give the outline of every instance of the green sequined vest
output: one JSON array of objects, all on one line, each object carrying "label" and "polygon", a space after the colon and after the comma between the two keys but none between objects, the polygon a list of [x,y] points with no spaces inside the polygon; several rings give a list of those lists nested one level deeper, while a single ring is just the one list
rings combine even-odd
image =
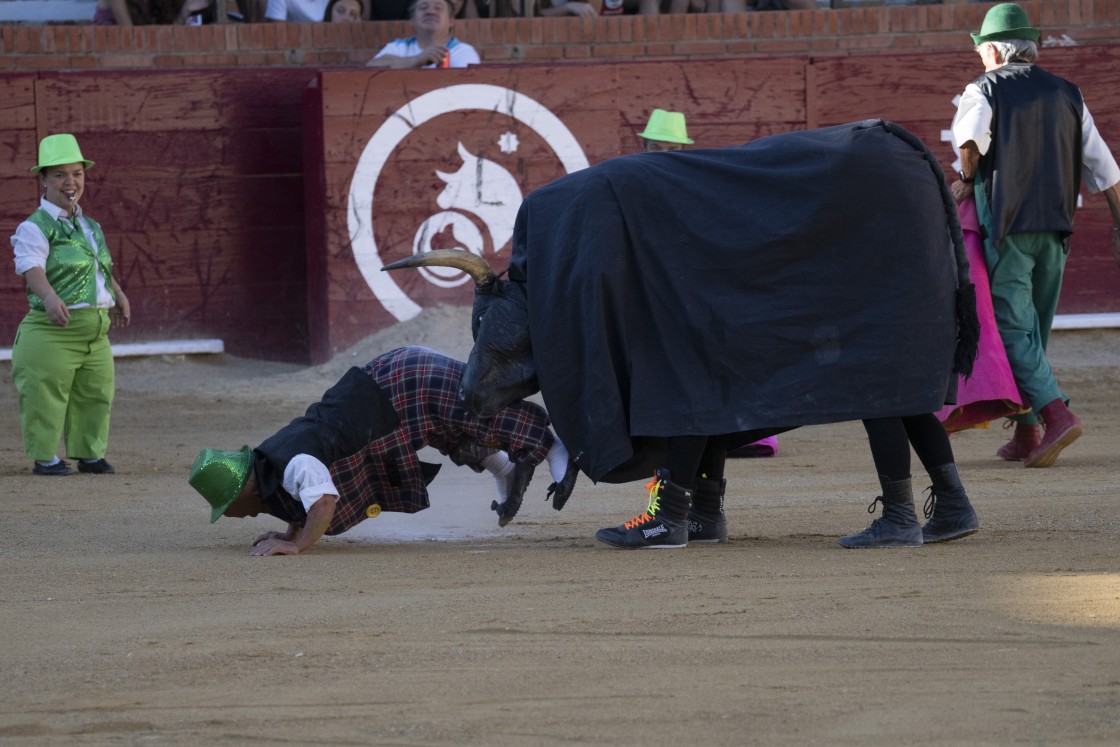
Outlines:
[{"label": "green sequined vest", "polygon": [[[84,302],[92,306],[97,306],[96,272],[94,267],[99,264],[111,294],[112,261],[99,223],[84,215],[92,228],[97,245],[95,254],[82,230],[56,219],[40,207],[27,220],[39,227],[47,238],[49,248],[45,269],[47,281],[68,307]],[[31,309],[44,310],[44,301],[28,288],[27,293]]]}]

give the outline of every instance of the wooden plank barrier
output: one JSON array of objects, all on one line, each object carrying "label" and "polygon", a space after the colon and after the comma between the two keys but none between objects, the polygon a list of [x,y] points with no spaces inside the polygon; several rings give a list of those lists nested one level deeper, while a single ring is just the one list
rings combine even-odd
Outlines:
[{"label": "wooden plank barrier", "polygon": [[[523,195],[569,171],[639,149],[638,133],[653,107],[683,111],[696,147],[720,147],[779,132],[877,117],[895,120],[925,139],[949,171],[957,154],[941,138],[954,113],[953,98],[982,70],[975,54],[968,52],[830,57],[791,57],[547,65],[492,65],[444,71],[312,70],[293,68],[0,74],[0,196],[0,214],[10,233],[37,205],[37,183],[27,170],[34,163],[38,138],[57,132],[75,132],[87,157],[96,161],[82,205],[104,225],[121,281],[134,305],[134,326],[113,337],[121,342],[220,337],[236,355],[319,363],[368,335],[435,303],[470,304],[470,284],[457,273],[380,273],[380,265],[419,249],[474,248],[502,268],[508,260],[513,221]],[[1103,197],[1086,197],[1078,218],[1060,313],[1120,312],[1120,274],[1108,251],[1110,217]],[[1120,150],[1120,92],[1110,83],[1120,60],[1120,45],[1044,49],[1041,64],[1079,84],[1106,141]],[[0,280],[0,346],[9,346],[26,307],[23,284],[8,259]],[[872,220],[876,184],[852,184],[866,193]]]}]

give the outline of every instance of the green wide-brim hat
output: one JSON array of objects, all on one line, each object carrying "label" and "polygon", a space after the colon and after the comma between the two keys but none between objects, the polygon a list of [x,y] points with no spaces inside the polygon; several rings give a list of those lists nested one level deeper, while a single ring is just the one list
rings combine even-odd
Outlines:
[{"label": "green wide-brim hat", "polygon": [[1030,41],[1038,43],[1041,36],[1040,29],[1031,26],[1027,13],[1017,5],[1010,3],[1005,3],[993,7],[986,13],[980,32],[970,34],[976,46],[986,42],[1014,39]]},{"label": "green wide-brim hat", "polygon": [[672,112],[660,109],[654,109],[651,114],[645,130],[638,135],[646,139],[679,144],[691,145],[695,142],[688,137],[684,114],[677,112]]},{"label": "green wide-brim hat", "polygon": [[40,143],[38,164],[29,170],[33,173],[38,173],[44,168],[81,162],[85,169],[92,167],[94,162],[83,157],[74,135],[65,133],[45,137]]},{"label": "green wide-brim hat", "polygon": [[212,508],[210,523],[217,521],[238,496],[248,479],[252,460],[252,449],[247,444],[239,451],[226,451],[214,449],[203,449],[196,459],[191,469],[188,479],[189,484],[205,498]]}]

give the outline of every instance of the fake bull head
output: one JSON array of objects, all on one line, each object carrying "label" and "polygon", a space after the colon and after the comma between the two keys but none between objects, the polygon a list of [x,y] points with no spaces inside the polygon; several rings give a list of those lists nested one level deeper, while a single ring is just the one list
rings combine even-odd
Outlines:
[{"label": "fake bull head", "polygon": [[426,266],[454,267],[470,275],[476,284],[472,316],[472,335],[475,342],[467,363],[466,371],[460,384],[460,398],[467,409],[481,417],[491,417],[500,409],[539,390],[529,337],[528,310],[523,284],[498,278],[486,260],[469,252],[456,250],[436,250],[418,254],[386,265],[383,271]]}]

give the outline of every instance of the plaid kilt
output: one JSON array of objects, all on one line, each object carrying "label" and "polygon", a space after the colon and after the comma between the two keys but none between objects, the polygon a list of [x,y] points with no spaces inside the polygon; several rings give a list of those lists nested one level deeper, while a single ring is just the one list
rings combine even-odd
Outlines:
[{"label": "plaid kilt", "polygon": [[541,463],[554,443],[546,411],[536,404],[521,401],[503,409],[492,418],[481,419],[464,409],[459,402],[458,387],[466,365],[427,348],[413,346],[393,350],[374,359],[363,368],[388,397],[401,420],[400,426],[388,435],[374,441],[355,454],[330,465],[330,471],[339,494],[336,510],[326,535],[340,534],[366,518],[367,507],[377,503],[385,511],[414,513],[430,506],[418,451],[425,446],[433,446],[456,463],[482,472],[481,462],[496,450],[505,450],[513,462]]}]

